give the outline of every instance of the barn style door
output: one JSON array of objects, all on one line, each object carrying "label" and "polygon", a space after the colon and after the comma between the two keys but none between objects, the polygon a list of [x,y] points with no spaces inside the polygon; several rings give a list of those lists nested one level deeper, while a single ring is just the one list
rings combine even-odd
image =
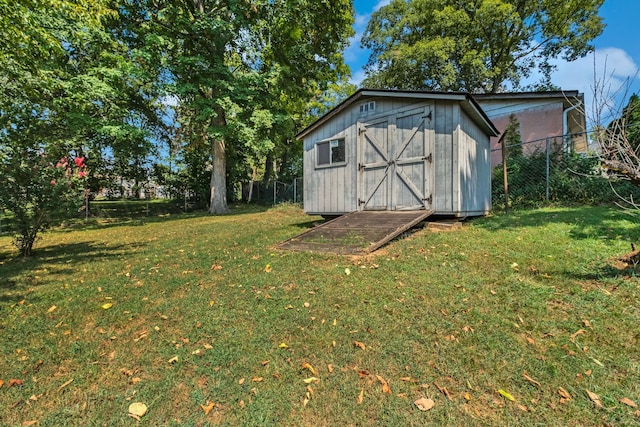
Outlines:
[{"label": "barn style door", "polygon": [[360,210],[410,210],[429,209],[431,205],[431,169],[432,155],[427,133],[431,120],[431,110],[429,106],[393,115],[368,123],[358,123],[360,137],[359,186],[359,197],[358,204]]}]

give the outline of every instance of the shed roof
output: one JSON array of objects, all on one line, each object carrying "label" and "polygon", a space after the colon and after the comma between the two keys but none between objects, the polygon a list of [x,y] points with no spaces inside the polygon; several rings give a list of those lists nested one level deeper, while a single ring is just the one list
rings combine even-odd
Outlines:
[{"label": "shed roof", "polygon": [[375,97],[378,98],[407,98],[419,100],[439,100],[460,101],[462,110],[466,112],[471,118],[477,124],[490,136],[498,136],[499,132],[471,94],[464,92],[446,92],[391,90],[382,89],[360,89],[296,135],[299,140],[303,138],[321,126],[326,122],[340,113],[354,103],[362,99]]},{"label": "shed roof", "polygon": [[492,93],[474,94],[475,99],[480,102],[489,101],[524,100],[548,100],[552,99],[562,101],[564,108],[569,108],[580,102],[584,103],[584,94],[576,90],[568,90],[564,91],[561,90],[557,91],[524,92],[512,92]]}]

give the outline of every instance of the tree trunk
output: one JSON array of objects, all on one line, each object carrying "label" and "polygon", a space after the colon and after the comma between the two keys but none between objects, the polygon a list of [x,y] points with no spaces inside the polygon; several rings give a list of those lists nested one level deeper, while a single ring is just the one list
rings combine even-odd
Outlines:
[{"label": "tree trunk", "polygon": [[218,136],[212,143],[212,162],[213,166],[211,174],[210,187],[210,202],[209,213],[214,214],[224,214],[229,212],[226,195],[226,155],[225,140]]},{"label": "tree trunk", "polygon": [[273,173],[273,156],[270,152],[266,155],[265,164],[264,181],[265,183],[271,180]]}]

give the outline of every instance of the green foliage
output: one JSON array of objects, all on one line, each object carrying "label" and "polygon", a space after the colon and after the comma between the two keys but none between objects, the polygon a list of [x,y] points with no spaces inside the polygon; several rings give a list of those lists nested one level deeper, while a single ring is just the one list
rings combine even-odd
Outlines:
[{"label": "green foliage", "polygon": [[[575,154],[562,154],[558,152],[551,152],[548,181],[546,172],[547,164],[547,156],[542,150],[529,155],[509,156],[507,162],[510,208],[527,208],[544,206],[549,204],[570,205],[585,204],[583,205],[614,204],[618,198],[617,193],[626,196],[632,195],[633,200],[640,200],[640,191],[627,181],[608,177],[603,172],[599,158],[595,156],[586,156]],[[494,169],[492,180],[492,200],[494,209],[504,209],[504,190],[502,165]],[[549,196],[547,200],[547,180],[549,188]]]},{"label": "green foliage", "polygon": [[530,75],[537,66],[546,77],[552,68],[548,60],[559,56],[568,60],[576,59],[592,49],[590,42],[601,33],[604,25],[597,12],[604,0],[574,0],[558,2],[543,0],[520,1],[510,0],[410,0],[393,0],[373,14],[361,43],[372,51],[367,66],[367,78],[363,84],[368,87],[443,90],[463,90],[471,92],[498,92],[507,81],[517,88],[521,79]]},{"label": "green foliage", "polygon": [[[38,231],[65,212],[72,212],[84,193],[74,182],[67,190],[56,164],[62,157],[86,159],[88,169],[93,175],[86,183],[98,190],[108,175],[104,159],[107,152],[122,157],[135,156],[137,162],[148,150],[148,127],[153,117],[153,96],[146,90],[141,67],[134,65],[129,48],[114,38],[113,28],[118,15],[107,6],[110,2],[99,0],[74,1],[47,0],[42,2],[0,2],[0,33],[6,43],[0,44],[0,68],[4,71],[0,78],[0,145],[3,167],[0,171],[0,183],[10,182],[12,190],[0,192],[0,205],[10,210],[19,221],[17,241],[24,255],[29,255]],[[127,170],[118,171],[126,179]],[[51,181],[59,183],[52,188]]]},{"label": "green foliage", "polygon": [[154,58],[169,91],[178,101],[176,117],[180,125],[179,145],[196,150],[206,150],[211,160],[211,213],[227,212],[226,192],[228,172],[234,178],[246,175],[259,163],[274,155],[286,156],[294,144],[295,129],[299,125],[296,116],[302,116],[308,100],[315,90],[324,90],[328,84],[349,72],[342,60],[342,52],[352,32],[353,13],[351,1],[307,2],[303,5],[282,0],[249,2],[203,0],[198,2],[168,1],[160,4],[154,1],[126,2],[123,16],[132,30],[129,35],[146,57]]},{"label": "green foliage", "polygon": [[74,216],[83,201],[86,169],[82,163],[79,167],[64,156],[60,157],[60,152],[52,149],[34,149],[30,147],[17,147],[3,143],[0,137],[0,175],[2,182],[0,189],[0,208],[7,209],[13,214],[14,243],[22,255],[27,257],[32,255],[32,249],[39,233],[51,225],[53,221],[57,221]]}]

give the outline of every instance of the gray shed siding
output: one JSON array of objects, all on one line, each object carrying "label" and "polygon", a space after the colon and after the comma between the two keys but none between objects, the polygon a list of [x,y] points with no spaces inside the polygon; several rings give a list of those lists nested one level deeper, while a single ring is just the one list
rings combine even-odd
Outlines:
[{"label": "gray shed siding", "polygon": [[[469,104],[462,108],[460,100],[437,96],[432,99],[417,99],[406,97],[360,97],[304,134],[304,211],[310,214],[342,214],[362,209],[363,190],[370,184],[358,168],[359,163],[376,162],[368,159],[364,149],[365,143],[362,134],[368,135],[369,128],[383,149],[389,144],[401,144],[396,139],[405,139],[410,120],[402,118],[409,114],[424,112],[417,117],[424,117],[420,130],[424,132],[425,154],[420,154],[419,146],[409,146],[406,150],[408,157],[432,155],[432,162],[425,162],[425,198],[432,197],[429,208],[434,209],[436,214],[463,216],[481,215],[490,211],[491,197],[491,178],[488,131],[477,124],[477,113],[474,109],[475,120],[466,113],[469,109]],[[341,138],[345,139],[345,163],[328,166],[317,166],[316,147],[317,143]],[[388,191],[395,192],[403,179],[421,175],[418,166],[404,166],[402,177],[389,178]],[[360,104],[375,101],[375,112],[360,113]],[[405,194],[397,197],[394,203],[401,205],[411,203]],[[377,180],[374,170],[370,179]],[[379,204],[374,194],[373,205]],[[380,193],[379,197],[384,200],[384,194]]]}]

